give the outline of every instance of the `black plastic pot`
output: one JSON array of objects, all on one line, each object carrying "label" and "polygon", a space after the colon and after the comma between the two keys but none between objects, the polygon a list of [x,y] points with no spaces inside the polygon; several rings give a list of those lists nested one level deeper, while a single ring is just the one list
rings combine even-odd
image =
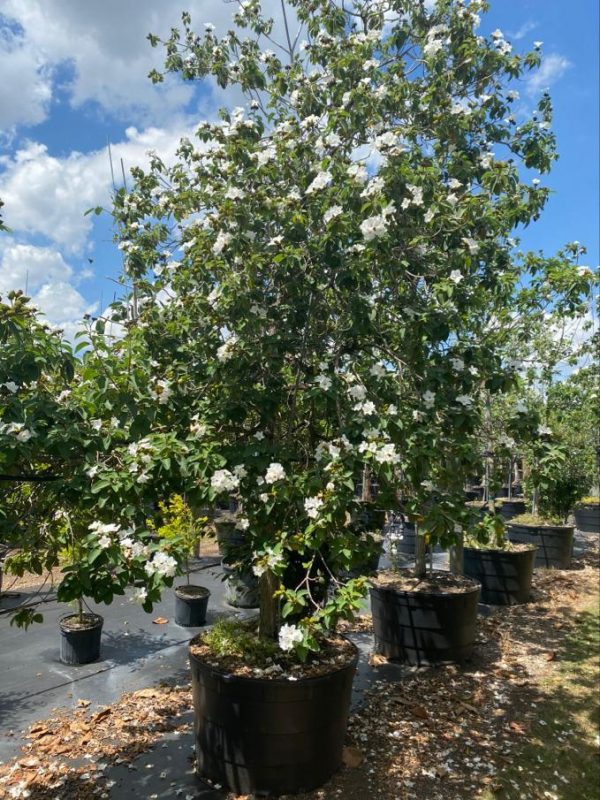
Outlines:
[{"label": "black plastic pot", "polygon": [[198,776],[226,786],[236,794],[271,794],[276,795],[309,791],[322,785],[340,767],[349,711],[352,685],[358,659],[357,650],[351,663],[325,676],[290,681],[282,678],[264,679],[230,675],[208,665],[190,653],[193,699],[195,715],[195,734]]},{"label": "black plastic pot", "polygon": [[259,584],[257,576],[249,569],[239,572],[224,559],[221,564],[225,577],[225,600],[228,604],[238,608],[258,608],[260,603],[259,598]]},{"label": "black plastic pot", "polygon": [[415,665],[423,665],[465,661],[470,656],[476,636],[477,608],[481,587],[474,580],[472,588],[467,591],[458,593],[437,593],[421,591],[399,591],[393,588],[372,586],[370,591],[374,636],[374,651],[389,659]]},{"label": "black plastic pot", "polygon": [[534,545],[526,550],[505,550],[483,549],[464,547],[464,574],[478,580],[481,584],[481,602],[494,605],[510,605],[524,603],[529,600],[533,573],[536,549]]},{"label": "black plastic pot", "polygon": [[504,520],[509,520],[521,514],[525,513],[526,509],[525,499],[518,499],[498,498],[502,501],[497,506],[497,510],[498,512]]},{"label": "black plastic pot", "polygon": [[600,533],[600,504],[596,503],[582,503],[575,507],[574,513],[575,519],[575,524],[577,529],[583,532],[592,533]]},{"label": "black plastic pot", "polygon": [[464,490],[465,499],[467,502],[477,500],[482,500],[484,496],[484,488],[480,486],[478,487],[473,486]]},{"label": "black plastic pot", "polygon": [[[396,540],[394,543],[398,552],[407,556],[414,557],[416,552],[416,545],[417,537],[415,525],[412,523],[404,520],[401,524],[401,529],[402,539]],[[432,552],[439,553],[443,552],[443,548],[438,544],[435,544]],[[427,548],[427,552],[431,551],[429,545]]]},{"label": "black plastic pot", "polygon": [[220,553],[225,557],[233,560],[241,556],[244,548],[247,547],[247,538],[242,530],[236,529],[236,520],[234,516],[227,512],[221,512],[214,520],[215,531]]},{"label": "black plastic pot", "polygon": [[175,588],[175,623],[184,627],[198,627],[205,624],[208,605],[210,595],[210,591],[205,587],[188,584],[179,586]]},{"label": "black plastic pot", "polygon": [[508,539],[513,542],[537,545],[535,567],[567,569],[571,566],[574,532],[573,526],[538,526],[510,523],[506,528]]},{"label": "black plastic pot", "polygon": [[100,656],[100,650],[103,619],[100,615],[87,613],[82,616],[87,627],[77,628],[68,627],[67,621],[77,619],[79,614],[71,614],[63,616],[59,621],[59,626],[61,635],[60,656],[61,662],[68,665],[78,665],[96,662]]}]

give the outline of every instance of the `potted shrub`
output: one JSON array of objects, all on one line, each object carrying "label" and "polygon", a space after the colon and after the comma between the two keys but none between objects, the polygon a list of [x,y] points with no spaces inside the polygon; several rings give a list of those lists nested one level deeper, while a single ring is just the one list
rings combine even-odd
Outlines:
[{"label": "potted shrub", "polygon": [[596,533],[600,533],[600,498],[597,496],[586,496],[577,502],[574,509],[575,523],[577,529],[583,532]]},{"label": "potted shrub", "polygon": [[[381,572],[372,580],[370,589],[375,651],[388,659],[416,665],[462,662],[471,656],[477,629],[477,610],[480,593],[479,582],[462,574],[460,533],[457,529],[446,535],[446,539],[452,546],[453,572],[448,573],[433,569],[431,562],[428,570],[426,555],[429,546],[434,545],[436,528],[444,522],[443,512],[438,505],[429,516],[430,528],[428,532],[423,516],[419,517],[424,526],[419,531],[419,522],[415,525],[416,563],[413,570],[402,569],[394,552],[390,552],[391,569]],[[434,502],[439,503],[439,496]]]},{"label": "potted shrub", "polygon": [[505,520],[509,520],[518,515],[525,513],[526,507],[526,503],[524,499],[522,499],[511,497],[501,497],[499,498],[495,498],[494,505],[501,517]]},{"label": "potted shrub", "polygon": [[535,544],[512,543],[506,539],[503,519],[495,514],[488,514],[485,518],[470,528],[464,552],[464,573],[481,583],[481,602],[494,605],[509,605],[528,602],[530,595],[536,548]]},{"label": "potted shrub", "polygon": [[536,545],[535,567],[566,569],[571,567],[574,533],[574,526],[565,524],[564,519],[559,516],[554,516],[526,513],[513,518],[507,526],[508,540],[514,543]]},{"label": "potted shrub", "polygon": [[184,556],[186,583],[175,586],[175,620],[178,625],[185,627],[197,627],[205,624],[210,592],[206,587],[191,583],[190,558],[199,553],[199,548],[207,518],[195,519],[192,510],[181,495],[174,494],[168,501],[159,503],[161,523],[156,529],[158,536],[166,541],[178,545],[178,551]]}]

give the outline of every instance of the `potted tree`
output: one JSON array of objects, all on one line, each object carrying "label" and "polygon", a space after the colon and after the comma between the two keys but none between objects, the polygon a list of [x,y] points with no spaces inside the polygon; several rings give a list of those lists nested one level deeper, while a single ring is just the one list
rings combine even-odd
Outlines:
[{"label": "potted tree", "polygon": [[156,529],[157,535],[162,539],[178,546],[178,550],[184,557],[186,583],[175,586],[175,622],[182,627],[197,627],[205,624],[210,592],[207,588],[193,583],[191,577],[190,558],[198,554],[200,542],[204,534],[204,527],[209,519],[205,517],[197,519],[182,495],[175,494],[166,502],[159,503],[159,508],[161,523]]},{"label": "potted tree", "polygon": [[468,529],[467,543],[464,549],[464,573],[481,583],[481,602],[493,605],[509,605],[528,602],[530,595],[536,549],[536,544],[512,543],[506,539],[503,518],[494,513],[489,513],[486,517]]},{"label": "potted tree", "polygon": [[584,497],[576,503],[574,508],[575,524],[577,529],[583,532],[590,533],[600,533],[600,497],[591,495]]},{"label": "potted tree", "polygon": [[[364,577],[339,578],[354,565],[364,543],[350,528],[360,508],[353,487],[367,467],[379,483],[378,508],[393,509],[402,473],[415,491],[415,514],[427,536],[456,546],[455,569],[459,572],[463,487],[477,414],[476,395],[484,385],[497,392],[514,382],[495,352],[513,315],[512,301],[523,269],[528,273],[527,297],[547,299],[554,274],[577,296],[583,283],[569,262],[529,255],[525,266],[513,257],[509,232],[538,215],[548,193],[521,184],[515,164],[497,157],[488,148],[500,142],[531,168],[547,171],[554,156],[549,99],[539,101],[538,116],[516,129],[507,117],[513,99],[503,86],[540,62],[539,52],[516,56],[502,37],[476,35],[478,5],[445,5],[432,15],[419,3],[382,18],[380,4],[366,3],[352,13],[336,2],[317,5],[296,0],[284,8],[284,59],[260,46],[260,37],[275,33],[254,2],[242,6],[235,20],[251,34],[243,40],[233,31],[218,39],[210,25],[199,37],[187,16],[168,41],[166,69],[190,80],[208,76],[246,92],[248,106],[222,111],[220,123],[202,123],[199,144],[183,139],[173,168],[152,155],[149,171],[133,170],[134,191],[118,191],[114,208],[132,296],[115,305],[126,335],[109,344],[99,325],[90,336],[75,394],[86,430],[83,471],[69,485],[111,525],[131,523],[140,536],[154,501],[181,485],[193,487],[198,508],[234,495],[260,593],[259,624],[222,626],[191,644],[198,771],[238,792],[283,793],[315,788],[340,765],[357,651],[335,633],[336,620],[354,615],[368,586]],[[291,8],[311,40],[301,47],[289,28]],[[479,587],[463,578],[465,598],[470,608]],[[160,587],[154,583],[143,604],[149,609]],[[124,409],[115,426],[105,409]],[[422,484],[437,481],[439,492]]]}]

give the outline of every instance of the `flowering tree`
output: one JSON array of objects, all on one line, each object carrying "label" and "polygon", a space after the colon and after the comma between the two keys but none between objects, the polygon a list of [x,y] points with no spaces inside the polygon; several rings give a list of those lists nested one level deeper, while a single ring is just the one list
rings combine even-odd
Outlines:
[{"label": "flowering tree", "polygon": [[[464,518],[461,488],[477,457],[475,445],[482,392],[499,392],[515,383],[515,367],[502,360],[505,332],[514,319],[514,309],[536,306],[559,285],[566,305],[576,303],[587,281],[565,256],[515,255],[514,228],[538,218],[548,194],[537,177],[527,185],[523,168],[546,173],[555,157],[549,96],[543,95],[532,118],[516,120],[517,80],[540,63],[539,45],[525,56],[517,55],[499,30],[486,38],[476,33],[485,3],[438,2],[433,10],[406,0],[356,2],[352,8],[328,1],[291,0],[283,5],[285,41],[263,50],[263,42],[273,39],[273,24],[252,0],[239,5],[235,29],[219,39],[209,23],[197,34],[187,13],[166,42],[166,70],[192,81],[208,76],[245,97],[245,105],[221,112],[221,121],[199,125],[196,141],[182,140],[173,168],[153,155],[149,171],[133,170],[135,189],[118,193],[114,210],[126,259],[125,279],[135,284],[136,312],[120,349],[134,347],[135,403],[141,403],[143,423],[131,423],[126,451],[98,461],[91,488],[101,503],[118,505],[120,493],[141,479],[176,467],[196,489],[199,503],[235,494],[253,565],[261,583],[261,635],[274,638],[280,627],[279,612],[300,622],[281,628],[280,644],[304,654],[316,645],[315,632],[356,609],[366,580],[343,582],[337,577],[351,567],[357,543],[351,523],[358,510],[353,488],[366,469],[378,482],[380,507],[392,508],[399,488],[409,489],[409,505],[431,535],[448,542],[457,538]],[[146,461],[135,478],[130,471],[137,435]],[[121,309],[121,319],[132,317],[129,300]]]},{"label": "flowering tree", "polygon": [[[136,345],[130,336],[125,354],[120,344],[109,345],[103,335],[92,332],[84,341],[89,350],[79,363],[60,331],[51,331],[21,292],[13,292],[0,305],[0,538],[13,551],[5,566],[7,571],[20,576],[26,571],[42,574],[61,564],[63,570],[56,597],[63,601],[78,600],[80,614],[84,596],[107,604],[133,582],[141,585],[136,593],[149,611],[165,585],[170,585],[183,556],[177,547],[153,544],[146,522],[156,512],[153,502],[157,489],[148,498],[150,475],[144,469],[149,452],[155,458],[154,479],[166,490],[180,486],[183,478],[173,462],[186,445],[174,444],[158,432],[144,439],[149,423],[144,421],[144,400],[153,405],[157,389],[153,383],[143,384],[143,372],[133,368],[131,359]],[[106,479],[114,462],[126,473],[114,494],[101,493],[102,483],[91,484],[101,460]],[[14,610],[16,622],[24,625],[41,620],[34,601]],[[185,469],[194,469],[189,459]]]}]

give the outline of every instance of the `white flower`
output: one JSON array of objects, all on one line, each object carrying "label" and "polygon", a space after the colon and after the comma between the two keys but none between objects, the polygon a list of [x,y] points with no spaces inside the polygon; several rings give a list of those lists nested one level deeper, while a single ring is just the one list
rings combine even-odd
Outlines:
[{"label": "white flower", "polygon": [[212,250],[213,254],[218,255],[229,245],[233,238],[231,234],[226,232],[220,231],[213,246]]},{"label": "white flower", "polygon": [[159,404],[163,405],[167,404],[172,393],[172,390],[168,381],[161,379],[162,380],[157,380],[155,386],[150,391],[150,395],[157,400]]},{"label": "white flower", "polygon": [[463,279],[463,277],[464,277],[460,271],[461,270],[452,270],[452,271],[449,276],[449,279],[456,284],[460,283]]},{"label": "white flower", "polygon": [[471,254],[474,255],[478,253],[480,249],[479,245],[474,239],[467,237],[463,237],[462,240],[468,248]]},{"label": "white flower", "polygon": [[367,183],[368,179],[368,172],[365,166],[361,164],[352,164],[347,170],[348,176],[352,178],[355,183],[362,184]]},{"label": "white flower", "polygon": [[458,196],[454,193],[450,193],[447,197],[447,201],[452,205],[456,205],[457,204],[459,200]]},{"label": "white flower", "polygon": [[218,360],[222,361],[226,361],[231,359],[234,355],[235,348],[238,341],[237,335],[232,334],[223,345],[218,348],[216,354]]},{"label": "white flower", "polygon": [[306,190],[305,194],[311,194],[317,191],[327,187],[331,182],[333,177],[331,173],[327,171],[323,171],[318,173],[309,186]]},{"label": "white flower", "polygon": [[392,464],[397,464],[400,460],[400,456],[396,451],[394,443],[387,443],[380,446],[374,455],[376,461],[383,464],[387,463]]},{"label": "white flower", "polygon": [[423,218],[426,223],[428,223],[432,220],[435,215],[435,211],[433,207],[432,207],[428,209]]},{"label": "white flower", "polygon": [[388,407],[387,411],[388,415],[392,416],[396,416],[398,412],[396,405],[392,404],[391,403]]},{"label": "white flower", "polygon": [[145,565],[145,571],[150,576],[157,574],[163,577],[174,577],[177,567],[177,562],[174,558],[161,551],[157,551],[154,555],[151,561]]},{"label": "white flower", "polygon": [[338,205],[334,205],[326,211],[323,217],[323,222],[327,225],[330,221],[339,217],[343,212],[342,207]]},{"label": "white flower", "polygon": [[263,493],[259,494],[259,499],[264,503],[268,502],[269,498],[269,494],[267,493]]},{"label": "white flower", "polygon": [[264,441],[265,435],[262,431],[258,431],[254,434],[254,438],[258,441],[262,441],[263,439]]},{"label": "white flower", "polygon": [[89,421],[92,428],[96,431],[100,431],[102,427],[102,420],[100,419],[94,419]]},{"label": "white flower", "polygon": [[220,469],[215,472],[211,478],[211,487],[218,493],[227,491],[229,492],[238,488],[239,486],[240,479],[230,471],[226,469]]},{"label": "white flower", "polygon": [[391,131],[388,131],[376,137],[374,146],[377,149],[393,148],[398,142],[398,135]]},{"label": "white flower", "polygon": [[237,521],[235,527],[240,530],[246,530],[250,527],[250,522],[248,518],[244,517],[240,517]]},{"label": "white flower", "polygon": [[549,427],[544,425],[540,425],[538,428],[538,435],[542,436],[545,435],[552,435],[552,429]]},{"label": "white flower", "polygon": [[131,598],[131,602],[136,602],[142,604],[146,601],[147,597],[147,589],[142,587],[136,589],[133,594]]},{"label": "white flower", "polygon": [[533,44],[535,49],[539,49],[542,47],[543,43],[543,41],[534,41]]},{"label": "white flower", "polygon": [[371,401],[365,401],[361,407],[362,413],[368,416],[372,415],[376,413],[376,408],[375,404]]},{"label": "white flower", "polygon": [[373,364],[370,369],[370,374],[375,377],[381,378],[387,375],[387,371],[383,365],[379,364]]},{"label": "white flower", "polygon": [[10,392],[14,394],[18,390],[18,386],[15,382],[11,381],[7,382],[2,385]]},{"label": "white flower", "polygon": [[361,193],[360,197],[370,197],[382,191],[385,187],[385,183],[384,179],[380,176],[376,176],[371,180]]},{"label": "white flower", "polygon": [[331,378],[325,375],[318,375],[315,381],[318,386],[324,391],[328,391],[332,386],[332,382]]},{"label": "white flower", "polygon": [[225,198],[235,200],[239,199],[243,199],[247,194],[242,190],[237,187],[230,187],[225,194]]},{"label": "white flower", "polygon": [[98,541],[99,546],[104,549],[109,548],[112,542],[112,541],[110,537],[106,535],[100,537]]},{"label": "white flower", "polygon": [[297,626],[285,624],[280,628],[279,635],[279,646],[284,651],[291,651],[296,643],[300,643],[304,639],[302,632]]},{"label": "white flower", "polygon": [[17,440],[24,443],[28,441],[35,436],[35,433],[27,429],[23,429],[16,436]]},{"label": "white flower", "polygon": [[323,506],[324,502],[321,498],[317,497],[313,497],[305,499],[304,503],[304,507],[307,514],[311,519],[316,519],[319,514],[319,509]]},{"label": "white flower", "polygon": [[429,409],[433,408],[435,401],[435,393],[429,390],[428,390],[422,395],[423,402],[426,408]]},{"label": "white flower", "polygon": [[461,371],[464,370],[465,364],[462,358],[451,358],[450,361],[451,364],[453,369],[457,371]]},{"label": "white flower", "polygon": [[246,477],[247,477],[248,473],[244,465],[240,464],[235,466],[233,470],[234,475],[241,480]]},{"label": "white flower", "polygon": [[150,476],[145,472],[141,472],[135,481],[139,484],[144,484],[150,481]]},{"label": "white flower", "polygon": [[470,408],[473,403],[473,398],[467,395],[460,395],[455,398],[456,402],[462,405],[466,408]]},{"label": "white flower", "polygon": [[360,229],[363,236],[366,241],[370,241],[385,235],[388,223],[386,218],[383,214],[367,218],[360,225]]},{"label": "white flower", "polygon": [[417,422],[422,420],[424,416],[423,412],[422,412],[418,410],[413,410],[412,412],[412,416],[413,420],[417,421]]},{"label": "white flower", "polygon": [[516,413],[522,414],[524,413],[528,413],[528,409],[527,407],[523,401],[518,401],[515,405],[514,409]]},{"label": "white flower", "polygon": [[285,471],[282,465],[276,462],[272,462],[269,466],[265,474],[265,482],[268,484],[272,484],[280,480],[285,479],[286,475]]}]

